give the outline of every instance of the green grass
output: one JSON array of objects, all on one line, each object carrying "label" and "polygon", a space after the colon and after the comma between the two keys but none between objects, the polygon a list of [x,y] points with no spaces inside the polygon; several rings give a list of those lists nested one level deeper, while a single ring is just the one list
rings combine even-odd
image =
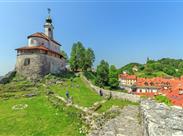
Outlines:
[{"label": "green grass", "polygon": [[[46,95],[46,88],[41,85],[42,83],[46,83],[46,80],[50,81],[56,79],[64,82],[58,84],[54,84],[48,88],[52,90],[56,93],[66,98],[65,93],[67,89],[73,98],[74,103],[86,107],[92,106],[95,102],[103,100],[104,98],[99,96],[96,92],[94,92],[90,86],[80,77],[76,77],[71,74],[62,77],[51,75],[47,76],[40,84],[35,85],[29,81],[16,79],[16,78],[9,83],[4,85],[0,85],[0,136],[61,136],[83,136],[86,134],[80,134],[80,128],[84,126],[86,127],[82,122],[80,115],[82,112],[72,107],[67,107],[63,104],[56,106],[51,103]],[[138,104],[123,100],[117,100],[111,99],[102,105],[102,107],[96,111],[100,113],[105,112],[109,109],[114,105],[117,106],[122,107],[126,105],[136,105]],[[27,108],[19,110],[12,109],[12,107],[19,104],[27,104],[28,106]],[[34,97],[28,98],[23,97],[22,95],[31,93],[33,92],[38,92],[38,95]],[[6,98],[6,95],[10,95],[7,101],[2,98]]]},{"label": "green grass", "polygon": [[[52,106],[48,101],[46,97],[40,96],[38,96],[31,99],[25,98],[17,99],[13,99],[5,101],[1,100],[0,103],[0,135],[3,136],[11,135],[14,136],[58,136],[81,136],[81,134],[79,134],[79,129],[81,126],[81,121],[77,115],[78,111],[72,108],[65,108],[65,110],[60,111]],[[12,107],[18,104],[26,104],[29,106],[25,109],[19,110],[13,110]]]},{"label": "green grass", "polygon": [[160,76],[165,77],[169,76],[169,75],[161,71],[157,71],[159,72],[152,72],[152,74],[150,75],[148,75],[144,72],[135,72],[135,75],[139,77],[146,77],[150,78],[155,77],[162,77]]},{"label": "green grass", "polygon": [[86,78],[91,81],[92,81],[93,84],[95,81],[96,75],[97,74],[91,71],[87,71],[83,73]]},{"label": "green grass", "polygon": [[108,101],[102,105],[102,107],[97,111],[100,113],[105,112],[113,106],[119,106],[121,108],[125,107],[123,106],[132,105],[140,105],[138,103],[127,101],[129,100],[122,100],[116,99],[112,99]]},{"label": "green grass", "polygon": [[67,89],[69,92],[70,96],[74,97],[73,98],[73,102],[82,106],[88,107],[92,106],[95,102],[102,100],[103,98],[99,96],[96,92],[93,91],[91,87],[88,86],[90,85],[86,85],[85,81],[81,78],[79,77],[77,77],[73,79],[73,81],[68,80],[63,83],[65,84],[59,85],[54,85],[50,87],[50,89],[62,96],[66,98],[66,96],[65,94]]},{"label": "green grass", "polygon": [[172,104],[170,100],[165,96],[161,95],[157,95],[159,96],[155,96],[155,99],[157,102],[164,103],[169,106],[173,105]]},{"label": "green grass", "polygon": [[23,95],[33,93],[39,93],[38,88],[38,86],[36,86],[32,83],[29,81],[24,80],[16,81],[13,79],[10,83],[4,84],[0,84],[0,99],[5,99],[16,98],[23,97]]}]

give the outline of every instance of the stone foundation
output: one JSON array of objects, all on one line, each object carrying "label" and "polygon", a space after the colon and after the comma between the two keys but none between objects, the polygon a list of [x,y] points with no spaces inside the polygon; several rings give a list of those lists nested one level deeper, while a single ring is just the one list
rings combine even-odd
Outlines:
[{"label": "stone foundation", "polygon": [[[50,56],[43,54],[24,54],[26,55],[21,55],[17,56],[17,60],[15,70],[16,68],[17,73],[23,76],[29,78],[27,79],[33,80],[38,79],[45,75],[49,73],[57,74],[63,72],[65,69],[66,64],[64,58],[62,58],[62,59],[51,56]],[[27,59],[30,60],[25,65],[25,60]]]}]

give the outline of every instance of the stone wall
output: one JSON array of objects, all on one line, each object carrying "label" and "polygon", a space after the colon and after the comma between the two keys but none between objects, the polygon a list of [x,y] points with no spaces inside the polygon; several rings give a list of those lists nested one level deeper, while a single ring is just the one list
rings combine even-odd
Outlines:
[{"label": "stone wall", "polygon": [[111,92],[113,98],[120,99],[124,99],[134,102],[140,102],[140,96],[126,93],[121,92],[113,91],[102,89],[94,85],[89,81],[86,79],[87,78],[83,76],[84,80],[94,89],[92,90],[95,90],[98,94],[100,90],[101,89],[104,95],[105,96],[109,96]]},{"label": "stone wall", "polygon": [[164,104],[155,102],[156,101],[148,100],[142,100],[140,106],[140,110],[143,128],[143,130],[144,136],[183,136],[183,109],[173,106],[170,107]]},{"label": "stone wall", "polygon": [[[25,55],[21,55],[17,56],[17,60],[15,70],[16,68],[17,73],[21,75],[26,77],[31,80],[38,79],[43,76],[49,73],[53,73],[56,74],[62,72],[64,69],[65,71],[65,61],[66,60],[57,58],[43,54],[27,54]],[[29,58],[30,60],[30,64],[25,66],[24,63],[25,59],[26,59]]]}]

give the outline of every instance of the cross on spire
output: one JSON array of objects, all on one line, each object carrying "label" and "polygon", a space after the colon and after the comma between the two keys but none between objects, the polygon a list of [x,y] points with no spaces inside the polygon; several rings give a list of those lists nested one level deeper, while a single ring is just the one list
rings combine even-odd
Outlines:
[{"label": "cross on spire", "polygon": [[52,9],[48,8],[48,14],[50,15],[51,10]]}]

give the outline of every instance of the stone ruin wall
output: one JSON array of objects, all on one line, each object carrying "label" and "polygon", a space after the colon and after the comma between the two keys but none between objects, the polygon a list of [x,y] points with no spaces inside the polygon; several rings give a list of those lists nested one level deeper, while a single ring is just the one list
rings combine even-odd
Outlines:
[{"label": "stone ruin wall", "polygon": [[124,99],[134,102],[140,102],[140,96],[126,93],[122,92],[112,91],[104,89],[102,89],[96,86],[91,83],[91,81],[87,80],[86,77],[83,76],[83,77],[88,84],[89,84],[91,88],[94,88],[92,89],[98,93],[99,93],[100,89],[102,90],[104,96],[109,96],[111,92],[113,98],[120,99]]},{"label": "stone ruin wall", "polygon": [[[49,56],[42,54],[28,54],[26,55],[21,55],[17,56],[17,60],[15,69],[17,72],[19,74],[26,77],[31,80],[38,79],[43,76],[49,73],[53,73],[56,74],[61,72],[65,70],[65,66],[66,64],[64,59],[54,58],[56,57]],[[31,59],[30,60],[30,64],[26,66],[24,64],[24,60],[27,58]]]},{"label": "stone ruin wall", "polygon": [[156,101],[148,100],[142,100],[140,106],[140,111],[142,123],[143,131],[143,135],[146,136],[183,136],[183,109],[178,107],[172,106],[168,106],[164,104],[155,102]]},{"label": "stone ruin wall", "polygon": [[[111,91],[112,92],[112,96],[113,98],[122,99],[126,99],[135,102],[140,102],[139,113],[142,127],[143,131],[143,136],[183,136],[183,108],[174,106],[168,106],[162,103],[157,103],[156,101],[147,99],[141,99],[139,96],[125,93],[119,92],[115,92]],[[94,85],[84,77],[84,78],[89,85],[98,93],[99,93],[100,88]],[[104,95],[109,95],[110,91],[102,89]]]}]

